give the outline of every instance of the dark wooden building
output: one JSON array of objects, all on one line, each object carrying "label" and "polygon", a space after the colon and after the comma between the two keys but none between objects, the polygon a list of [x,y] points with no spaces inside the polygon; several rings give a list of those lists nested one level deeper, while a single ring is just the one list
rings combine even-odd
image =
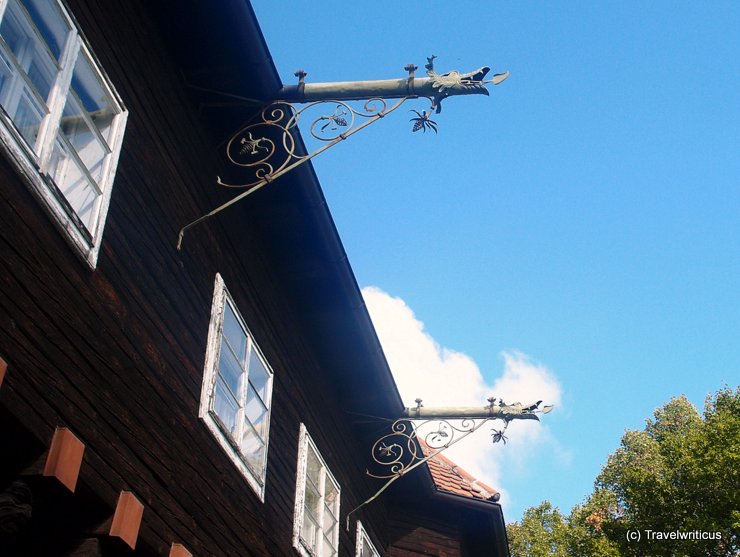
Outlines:
[{"label": "dark wooden building", "polygon": [[191,232],[182,251],[175,250],[179,228],[234,195],[214,185],[216,175],[227,175],[222,141],[254,112],[252,104],[213,103],[212,89],[257,100],[270,100],[281,85],[250,5],[244,0],[153,2],[130,0],[0,0],[0,494],[0,555],[201,555],[480,556],[508,554],[501,507],[490,499],[442,488],[427,466],[410,473],[375,501],[346,517],[381,486],[365,473],[379,426],[357,420],[360,414],[396,419],[403,407],[314,171],[308,163]]}]

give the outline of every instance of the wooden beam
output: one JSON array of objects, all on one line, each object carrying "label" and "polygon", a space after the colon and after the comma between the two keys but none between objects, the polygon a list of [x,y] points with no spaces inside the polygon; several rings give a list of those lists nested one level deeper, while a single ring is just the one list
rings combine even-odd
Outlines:
[{"label": "wooden beam", "polygon": [[187,550],[182,544],[177,543],[173,543],[169,553],[169,557],[192,557],[192,553]]},{"label": "wooden beam", "polygon": [[2,386],[3,380],[5,376],[8,367],[7,363],[4,359],[0,357],[0,386]]},{"label": "wooden beam", "polygon": [[85,445],[68,429],[63,427],[57,427],[53,436],[42,476],[55,477],[70,491],[74,493],[79,475],[85,449]]},{"label": "wooden beam", "polygon": [[87,538],[89,539],[82,540],[77,547],[70,551],[67,555],[67,557],[102,557],[103,553],[102,552],[100,541],[98,538]]},{"label": "wooden beam", "polygon": [[121,490],[109,533],[110,536],[119,538],[127,544],[131,549],[135,549],[144,509],[143,504],[135,497],[133,493]]}]

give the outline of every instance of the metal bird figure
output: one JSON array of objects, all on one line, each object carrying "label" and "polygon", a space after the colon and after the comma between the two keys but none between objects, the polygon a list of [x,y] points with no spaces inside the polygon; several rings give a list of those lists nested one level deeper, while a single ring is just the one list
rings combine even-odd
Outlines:
[{"label": "metal bird figure", "polygon": [[538,409],[539,405],[543,402],[540,400],[535,403],[529,406],[522,409],[525,412],[533,412]]}]

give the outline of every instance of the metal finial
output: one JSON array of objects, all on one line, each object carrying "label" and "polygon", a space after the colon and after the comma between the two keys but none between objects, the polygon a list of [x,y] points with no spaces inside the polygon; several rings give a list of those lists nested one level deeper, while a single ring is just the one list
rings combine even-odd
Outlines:
[{"label": "metal finial", "polygon": [[301,84],[305,82],[305,77],[307,76],[307,72],[305,70],[299,69],[294,73],[295,76],[299,78],[299,84]]}]

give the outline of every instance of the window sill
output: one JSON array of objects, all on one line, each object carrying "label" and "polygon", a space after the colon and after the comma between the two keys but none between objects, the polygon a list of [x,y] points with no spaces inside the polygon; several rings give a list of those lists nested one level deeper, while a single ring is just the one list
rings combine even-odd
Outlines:
[{"label": "window sill", "polygon": [[227,456],[245,479],[256,494],[261,502],[264,503],[265,495],[265,488],[264,483],[260,483],[253,472],[244,462],[222,430],[216,420],[208,413],[199,416]]},{"label": "window sill", "polygon": [[[88,230],[81,229],[69,214],[66,208],[57,198],[54,191],[55,186],[50,186],[47,182],[48,178],[42,174],[36,162],[36,158],[19,134],[6,114],[0,111],[0,148],[32,193],[49,215],[53,222],[76,253],[93,271],[96,267],[101,237],[100,232],[91,242]],[[107,203],[104,208],[107,212]]]}]

